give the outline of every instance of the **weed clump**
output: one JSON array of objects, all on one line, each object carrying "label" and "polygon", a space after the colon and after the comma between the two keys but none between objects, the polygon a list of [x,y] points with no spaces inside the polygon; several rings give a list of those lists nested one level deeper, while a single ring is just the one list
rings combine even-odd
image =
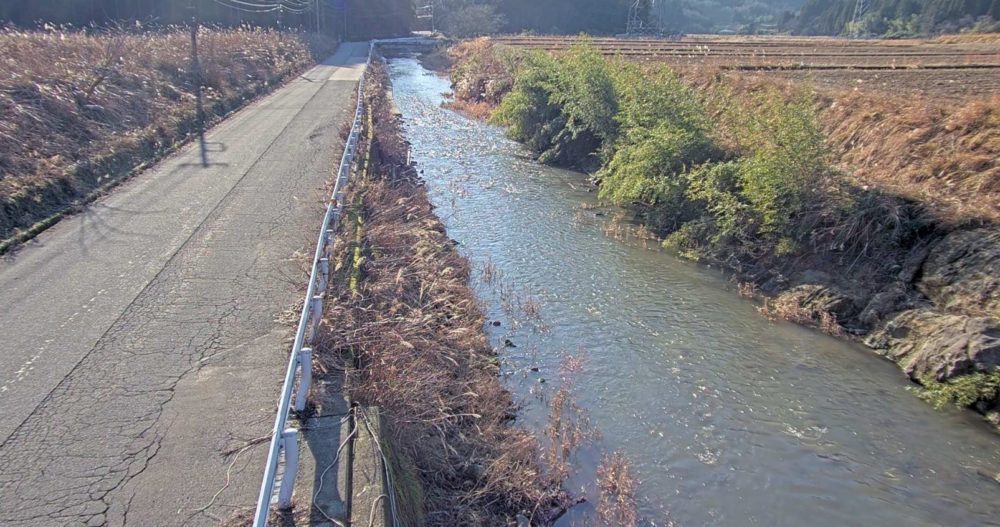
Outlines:
[{"label": "weed clump", "polygon": [[604,456],[597,472],[600,498],[597,509],[602,524],[608,527],[628,527],[636,525],[638,515],[637,510],[636,488],[637,482],[627,459],[624,455],[617,452]]},{"label": "weed clump", "polygon": [[[178,142],[196,131],[194,85],[190,64],[190,35],[182,28],[170,28],[160,32],[140,34],[117,32],[98,34],[59,30],[29,32],[5,29],[0,34],[0,112],[0,238],[56,212],[144,162],[164,154]],[[308,40],[305,36],[251,28],[201,30],[201,74],[208,118],[224,115],[306,67],[333,48],[332,42]]]},{"label": "weed clump", "polygon": [[953,378],[943,382],[928,378],[921,379],[922,389],[917,390],[918,395],[936,408],[940,409],[950,405],[961,407],[968,407],[981,403],[985,403],[1000,400],[1000,368],[991,372],[978,372]]}]

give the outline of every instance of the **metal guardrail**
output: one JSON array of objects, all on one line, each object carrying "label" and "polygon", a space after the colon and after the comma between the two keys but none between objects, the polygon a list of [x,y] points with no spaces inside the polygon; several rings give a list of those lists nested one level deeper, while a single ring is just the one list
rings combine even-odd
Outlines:
[{"label": "metal guardrail", "polygon": [[348,184],[362,126],[364,99],[365,76],[373,58],[376,41],[371,41],[364,72],[359,82],[357,107],[352,126],[339,167],[338,176],[332,195],[328,204],[316,248],[306,295],[279,402],[264,474],[253,523],[254,527],[267,527],[270,506],[278,480],[279,465],[284,455],[284,469],[279,488],[277,503],[279,510],[291,507],[293,490],[298,468],[298,429],[286,427],[293,400],[293,390],[298,379],[298,389],[294,394],[294,409],[299,412],[304,411],[311,384],[312,348],[322,317],[324,294],[329,283],[332,246],[344,206],[345,195],[344,190]]}]

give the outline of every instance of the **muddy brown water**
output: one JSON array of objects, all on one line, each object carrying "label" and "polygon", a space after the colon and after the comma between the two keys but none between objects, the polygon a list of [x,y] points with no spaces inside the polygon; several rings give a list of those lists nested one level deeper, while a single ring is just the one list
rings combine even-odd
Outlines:
[{"label": "muddy brown water", "polygon": [[[560,384],[567,383],[602,435],[573,458],[580,471],[568,487],[593,499],[592,485],[587,484],[602,451],[626,453],[638,475],[641,515],[647,525],[885,526],[1000,525],[1000,485],[987,476],[1000,473],[1000,437],[977,415],[959,410],[936,411],[915,397],[898,367],[856,345],[789,324],[768,322],[750,301],[741,299],[723,274],[674,257],[611,222],[616,210],[598,207],[584,175],[538,165],[519,145],[504,138],[502,130],[442,108],[450,82],[425,70],[411,57],[390,60],[395,100],[431,197],[451,236],[477,267],[474,282],[491,319],[503,324],[489,329],[502,356],[507,384],[524,404],[522,424],[539,430],[545,425],[546,403]],[[564,518],[563,525],[592,523],[593,508],[583,504]],[[524,315],[523,306],[536,302],[539,320]],[[495,269],[493,284],[483,279],[483,268]]]}]

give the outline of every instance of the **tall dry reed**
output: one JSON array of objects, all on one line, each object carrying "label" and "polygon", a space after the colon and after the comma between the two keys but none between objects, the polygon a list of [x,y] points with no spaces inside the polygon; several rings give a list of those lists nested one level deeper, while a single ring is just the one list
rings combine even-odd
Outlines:
[{"label": "tall dry reed", "polygon": [[[190,34],[183,27],[145,34],[118,32],[95,34],[57,30],[45,31],[0,30],[0,238],[57,211],[101,185],[144,162],[159,156],[195,130],[195,89],[190,64]],[[203,29],[200,33],[202,75],[206,108],[210,117],[226,114],[314,62],[314,53],[331,51],[333,43],[313,41],[302,35],[279,33],[260,29],[242,28],[238,29]]]}]

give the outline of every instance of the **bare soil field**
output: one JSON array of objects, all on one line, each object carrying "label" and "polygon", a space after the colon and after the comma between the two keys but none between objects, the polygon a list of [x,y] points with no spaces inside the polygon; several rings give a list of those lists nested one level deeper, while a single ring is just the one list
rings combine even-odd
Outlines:
[{"label": "bare soil field", "polygon": [[[637,61],[667,63],[680,69],[713,68],[751,72],[782,79],[812,81],[818,88],[868,90],[895,95],[918,95],[955,102],[970,97],[982,97],[997,93],[1000,85],[1000,38],[984,37],[958,37],[929,40],[853,40],[825,37],[733,37],[709,35],[694,35],[676,39],[652,39],[632,40],[609,38],[595,38],[590,41],[608,56],[618,56]],[[511,46],[558,51],[566,49],[581,39],[574,37],[532,37],[515,36],[494,38],[495,42]]]}]

